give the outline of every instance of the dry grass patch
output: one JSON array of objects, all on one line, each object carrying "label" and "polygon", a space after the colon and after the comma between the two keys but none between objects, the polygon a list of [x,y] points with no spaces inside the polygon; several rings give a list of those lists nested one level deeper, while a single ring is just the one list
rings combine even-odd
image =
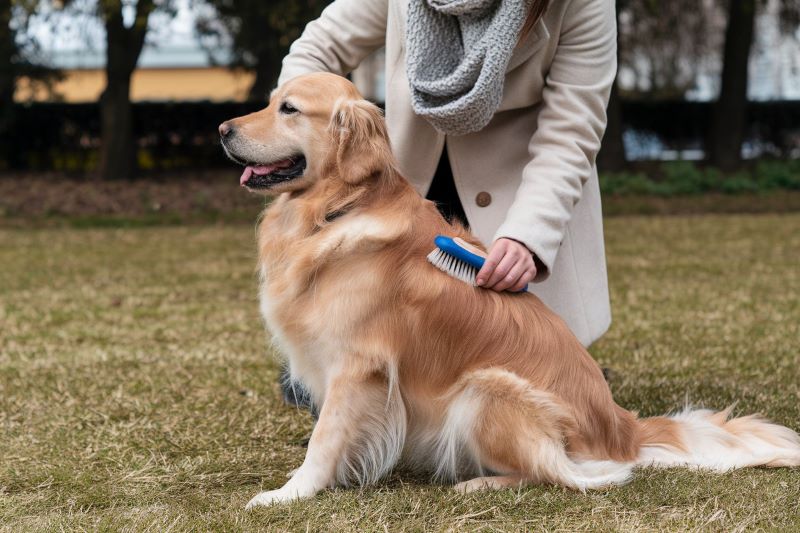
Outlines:
[{"label": "dry grass patch", "polygon": [[[256,306],[253,225],[127,229],[54,229],[0,230],[0,528],[9,531],[52,531],[72,529],[151,531],[242,530],[382,531],[411,530],[731,530],[756,529],[800,530],[800,470],[750,470],[718,475],[680,470],[641,470],[629,486],[583,494],[550,487],[463,496],[400,472],[375,489],[329,491],[310,501],[244,513],[243,506],[257,490],[279,486],[305,454],[301,443],[311,430],[310,416],[282,406],[276,380],[277,366],[269,353]],[[795,215],[617,218],[606,221],[615,322],[609,334],[592,349],[597,358],[616,372],[611,384],[620,403],[649,415],[681,407],[686,400],[718,409],[736,400],[740,412],[758,411],[800,430],[800,217]]]}]

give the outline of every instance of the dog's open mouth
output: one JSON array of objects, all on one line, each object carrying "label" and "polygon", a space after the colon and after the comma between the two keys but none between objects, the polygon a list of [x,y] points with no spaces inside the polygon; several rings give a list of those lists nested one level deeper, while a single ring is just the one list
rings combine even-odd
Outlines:
[{"label": "dog's open mouth", "polygon": [[300,155],[277,161],[267,164],[256,164],[250,163],[246,164],[245,168],[240,178],[240,185],[244,186],[251,189],[260,189],[267,188],[273,185],[291,180],[296,178],[302,176],[306,168],[306,160],[304,156]]}]

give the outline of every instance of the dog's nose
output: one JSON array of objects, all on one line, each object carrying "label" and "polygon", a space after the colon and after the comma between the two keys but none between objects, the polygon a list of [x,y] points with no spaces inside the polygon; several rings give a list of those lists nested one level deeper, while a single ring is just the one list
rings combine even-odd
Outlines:
[{"label": "dog's nose", "polygon": [[227,122],[222,122],[224,123],[220,124],[218,130],[221,137],[225,137],[229,135],[233,130],[232,126]]}]

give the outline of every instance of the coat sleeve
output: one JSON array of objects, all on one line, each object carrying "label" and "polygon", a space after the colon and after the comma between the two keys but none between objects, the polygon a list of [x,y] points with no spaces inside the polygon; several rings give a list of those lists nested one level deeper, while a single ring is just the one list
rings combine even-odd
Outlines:
[{"label": "coat sleeve", "polygon": [[536,281],[544,280],[551,271],[574,206],[580,200],[583,186],[595,170],[595,160],[606,125],[606,108],[616,73],[616,22],[614,0],[571,0],[566,10],[554,58],[546,77],[536,131],[529,142],[530,161],[523,170],[522,181],[507,215],[493,238],[508,237],[525,244],[548,269],[537,275]]},{"label": "coat sleeve", "polygon": [[383,46],[385,41],[388,10],[388,0],[336,0],[323,11],[320,17],[307,25],[302,34],[291,46],[289,54],[284,58],[282,69],[278,82],[279,85],[292,78],[302,74],[323,71],[344,75],[348,74],[372,52]]}]

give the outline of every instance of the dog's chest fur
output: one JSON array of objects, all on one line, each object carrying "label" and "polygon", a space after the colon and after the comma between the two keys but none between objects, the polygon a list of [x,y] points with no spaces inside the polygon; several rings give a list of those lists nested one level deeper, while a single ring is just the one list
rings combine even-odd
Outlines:
[{"label": "dog's chest fur", "polygon": [[384,302],[380,296],[383,274],[367,256],[396,237],[396,228],[389,227],[384,221],[368,213],[348,213],[320,229],[310,226],[303,204],[281,197],[267,210],[259,228],[260,309],[275,345],[287,359],[292,376],[303,381],[317,399],[324,395],[327,380],[352,354],[371,350],[364,347],[363,326]]}]

